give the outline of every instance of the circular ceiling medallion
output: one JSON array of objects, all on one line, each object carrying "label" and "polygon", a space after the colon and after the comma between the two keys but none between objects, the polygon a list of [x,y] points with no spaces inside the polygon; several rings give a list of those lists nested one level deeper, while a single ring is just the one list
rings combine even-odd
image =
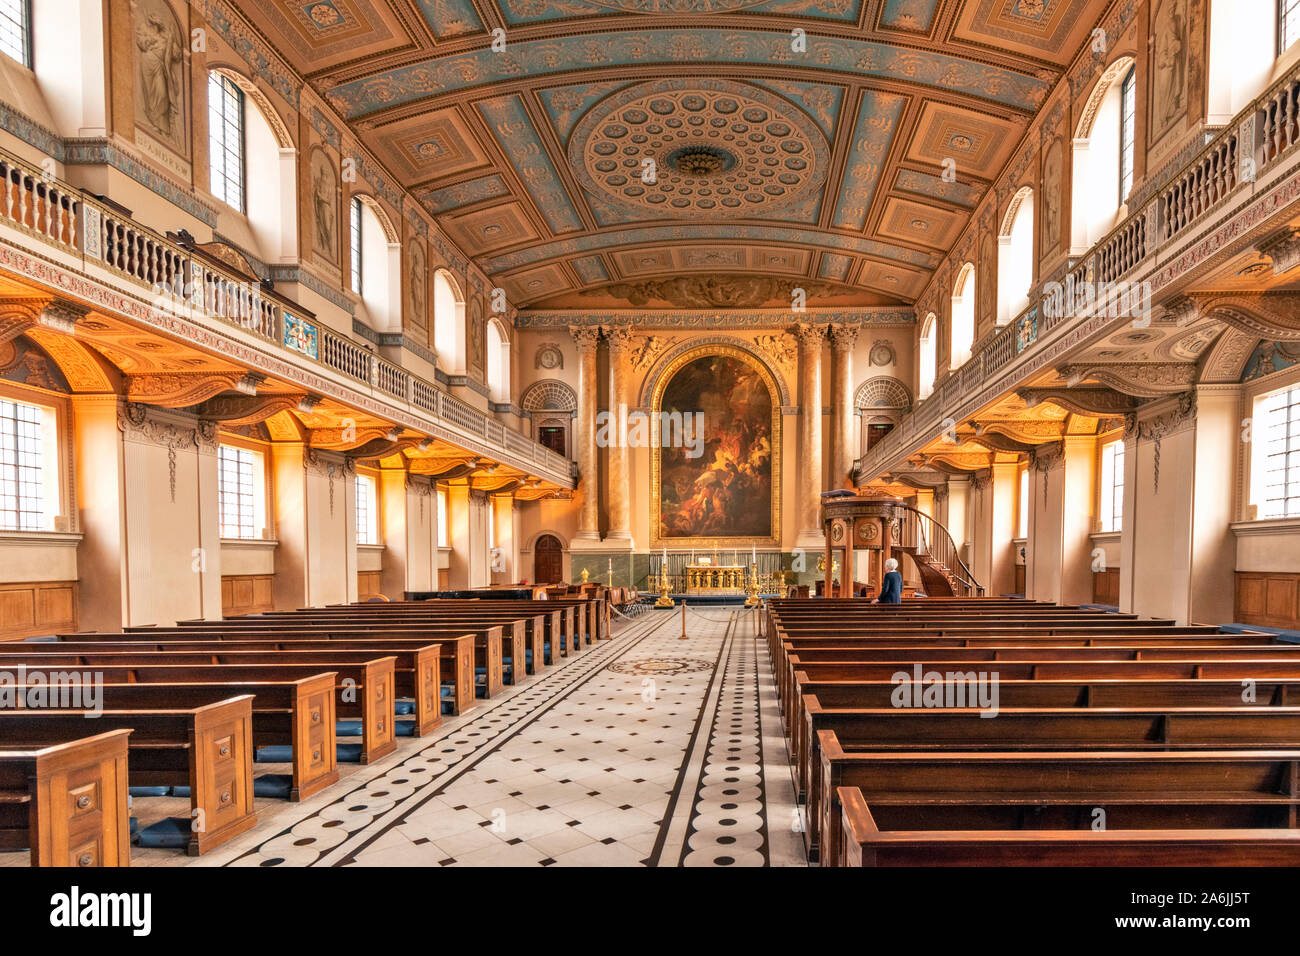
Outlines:
[{"label": "circular ceiling medallion", "polygon": [[808,115],[778,96],[746,84],[723,80],[675,78],[637,84],[599,102],[578,123],[567,147],[571,162],[587,192],[659,217],[703,215],[710,217],[761,217],[810,197],[824,181],[830,152],[822,132]]}]

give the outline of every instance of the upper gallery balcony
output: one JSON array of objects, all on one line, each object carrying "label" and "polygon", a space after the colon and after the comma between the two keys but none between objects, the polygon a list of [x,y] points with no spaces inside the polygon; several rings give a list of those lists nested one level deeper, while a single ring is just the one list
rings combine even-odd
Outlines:
[{"label": "upper gallery balcony", "polygon": [[1192,159],[1169,176],[1154,178],[1128,197],[1129,214],[1082,255],[1072,257],[1031,289],[1028,307],[976,344],[969,359],[937,381],[932,392],[902,415],[898,425],[855,462],[855,481],[861,484],[881,476],[953,428],[1016,390],[1059,378],[1069,385],[1096,381],[1142,399],[1190,389],[1200,380],[1193,355],[1124,371],[1147,382],[1125,381],[1099,346],[1130,325],[1180,337],[1199,322],[1209,331],[1226,327],[1259,337],[1295,338],[1300,330],[1287,316],[1297,312],[1284,275],[1300,263],[1300,245],[1293,227],[1300,191],[1300,68],[1297,64],[1204,144]]},{"label": "upper gallery balcony", "polygon": [[446,390],[374,354],[368,348],[316,322],[313,313],[177,237],[164,237],[134,221],[123,209],[56,179],[0,149],[0,174],[6,186],[0,200],[0,266],[30,283],[176,339],[182,339],[240,365],[365,410],[563,488],[574,487],[571,461],[450,395]]}]

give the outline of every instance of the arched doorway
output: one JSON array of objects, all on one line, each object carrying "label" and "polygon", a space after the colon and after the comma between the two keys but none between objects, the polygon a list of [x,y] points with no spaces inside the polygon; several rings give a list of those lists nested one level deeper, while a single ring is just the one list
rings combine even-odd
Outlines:
[{"label": "arched doorway", "polygon": [[563,581],[563,546],[556,536],[545,534],[539,537],[534,546],[534,584],[553,584]]}]

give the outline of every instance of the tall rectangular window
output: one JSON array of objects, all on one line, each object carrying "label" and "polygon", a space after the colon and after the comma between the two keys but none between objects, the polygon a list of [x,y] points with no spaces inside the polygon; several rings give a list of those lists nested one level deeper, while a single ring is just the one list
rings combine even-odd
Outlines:
[{"label": "tall rectangular window", "polygon": [[1300,515],[1300,385],[1265,396],[1257,407],[1257,423],[1262,411],[1262,437],[1256,423],[1257,459],[1255,464],[1263,473],[1252,482],[1259,490],[1256,495],[1260,518],[1282,518]]},{"label": "tall rectangular window", "polygon": [[220,532],[222,538],[256,539],[260,537],[265,523],[265,487],[262,455],[244,448],[221,445],[218,454],[218,497]]},{"label": "tall rectangular window", "polygon": [[1029,471],[1027,466],[1022,466],[1019,472],[1018,481],[1018,499],[1017,538],[1027,538],[1028,534]]},{"label": "tall rectangular window", "polygon": [[30,21],[29,0],[0,0],[0,52],[31,68]]},{"label": "tall rectangular window", "polygon": [[1123,500],[1124,496],[1124,444],[1122,440],[1116,440],[1103,445],[1101,452],[1099,517],[1101,532],[1116,532],[1122,529]]},{"label": "tall rectangular window", "polygon": [[1279,16],[1278,33],[1278,54],[1289,48],[1300,36],[1300,0],[1279,0],[1278,7]]},{"label": "tall rectangular window", "polygon": [[350,205],[350,253],[351,275],[351,289],[354,294],[362,295],[362,203],[360,198],[354,197]]},{"label": "tall rectangular window", "polygon": [[438,547],[449,547],[447,494],[444,489],[438,488],[436,494],[436,505],[437,539]]},{"label": "tall rectangular window", "polygon": [[355,507],[357,545],[374,545],[378,543],[375,481],[371,476],[357,475],[355,483],[356,509]]},{"label": "tall rectangular window", "polygon": [[1119,201],[1122,205],[1127,199],[1133,184],[1135,121],[1135,68],[1131,67],[1126,74],[1121,85],[1120,122],[1120,150]]},{"label": "tall rectangular window", "polygon": [[209,79],[209,122],[210,144],[209,156],[210,188],[214,196],[237,210],[245,211],[244,185],[245,181],[244,94],[229,78],[217,73],[211,73]]},{"label": "tall rectangular window", "polygon": [[53,464],[47,460],[47,413],[40,407],[10,400],[0,400],[0,529],[26,531],[52,529],[53,515],[46,482],[55,480]]}]

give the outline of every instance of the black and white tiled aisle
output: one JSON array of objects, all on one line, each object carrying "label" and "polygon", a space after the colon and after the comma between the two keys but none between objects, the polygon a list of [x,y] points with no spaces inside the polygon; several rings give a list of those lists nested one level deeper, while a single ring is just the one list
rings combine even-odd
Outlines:
[{"label": "black and white tiled aisle", "polygon": [[681,613],[657,612],[614,625],[613,639],[586,650],[462,718],[449,719],[434,738],[410,741],[395,755],[345,783],[347,793],[327,793],[275,816],[275,823],[197,861],[193,865],[276,866],[327,865],[394,866],[729,866],[804,865],[786,753],[779,729],[770,665],[757,640],[754,612],[716,608],[687,610],[687,640],[680,640]]}]

